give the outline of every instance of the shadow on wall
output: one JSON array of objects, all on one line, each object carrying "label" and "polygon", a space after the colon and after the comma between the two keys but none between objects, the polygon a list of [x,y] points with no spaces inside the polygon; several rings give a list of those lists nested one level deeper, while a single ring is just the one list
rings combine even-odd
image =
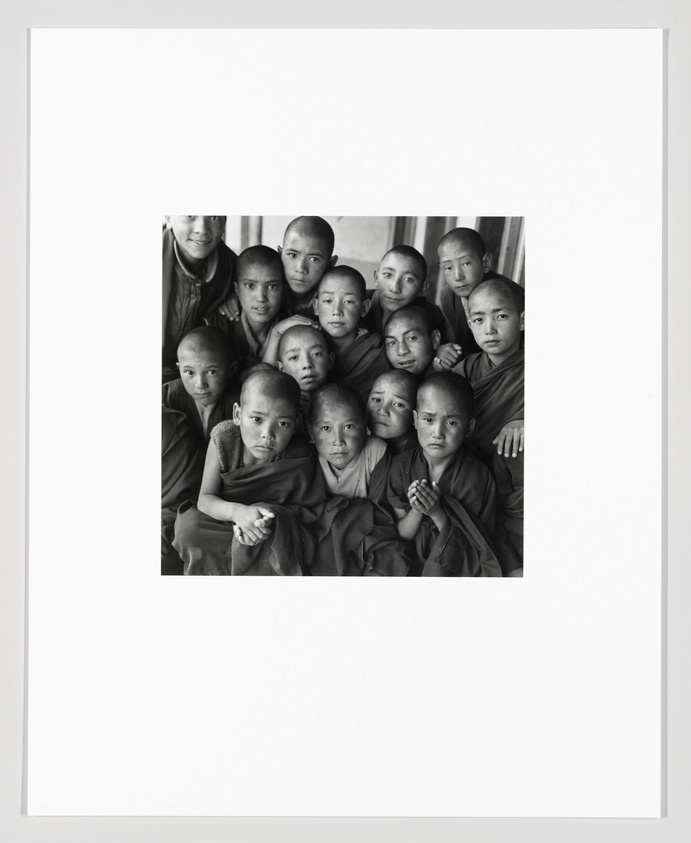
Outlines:
[{"label": "shadow on wall", "polygon": [[[405,244],[413,246],[424,255],[428,265],[428,298],[437,300],[440,288],[437,244],[445,233],[458,226],[473,228],[480,233],[493,260],[493,269],[525,286],[524,253],[524,217],[390,217],[366,216],[332,217],[326,216],[334,231],[338,263],[352,266],[362,273],[369,287],[374,287],[373,273],[382,257],[392,246]],[[238,253],[250,245],[263,244],[274,248],[282,243],[284,231],[293,217],[243,216],[227,218],[226,243]]]}]

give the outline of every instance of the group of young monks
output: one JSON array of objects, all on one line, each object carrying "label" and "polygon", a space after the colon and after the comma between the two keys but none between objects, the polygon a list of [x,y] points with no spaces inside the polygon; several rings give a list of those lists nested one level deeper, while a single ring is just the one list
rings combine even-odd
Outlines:
[{"label": "group of young monks", "polygon": [[428,264],[411,245],[394,246],[378,262],[372,292],[357,269],[338,264],[332,227],[320,217],[299,217],[288,224],[281,247],[251,246],[237,256],[224,244],[225,216],[169,216],[163,235],[162,573],[194,575],[523,576],[524,289],[491,269],[491,257],[477,231],[457,227],[443,236],[437,251],[444,284],[439,306],[425,298]]}]

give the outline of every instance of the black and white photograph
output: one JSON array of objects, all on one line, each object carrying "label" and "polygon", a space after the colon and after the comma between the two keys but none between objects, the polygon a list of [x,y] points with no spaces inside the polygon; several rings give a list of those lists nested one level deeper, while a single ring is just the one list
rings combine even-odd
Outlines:
[{"label": "black and white photograph", "polygon": [[523,576],[525,233],[522,217],[370,217],[169,215],[163,223],[162,272],[163,295],[162,514],[161,572],[168,575]]}]

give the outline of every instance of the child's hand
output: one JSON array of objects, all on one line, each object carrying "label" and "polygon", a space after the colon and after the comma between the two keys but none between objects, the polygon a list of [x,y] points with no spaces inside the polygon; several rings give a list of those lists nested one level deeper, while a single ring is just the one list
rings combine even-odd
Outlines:
[{"label": "child's hand", "polygon": [[219,313],[231,321],[238,321],[240,318],[240,304],[237,295],[233,292],[226,301],[221,304],[218,309]]},{"label": "child's hand", "polygon": [[283,320],[277,323],[272,330],[280,337],[290,328],[297,326],[307,326],[319,329],[319,324],[306,317],[298,315],[294,315]]},{"label": "child's hand", "polygon": [[515,458],[518,454],[524,450],[524,420],[516,420],[506,424],[501,430],[497,437],[493,440],[493,444],[497,445],[497,454],[507,457],[511,456]]},{"label": "child's hand", "polygon": [[455,343],[447,343],[439,346],[436,350],[436,354],[433,363],[434,369],[437,371],[449,370],[460,361],[462,352],[462,347]]},{"label": "child's hand", "polygon": [[241,532],[244,542],[239,539],[240,543],[255,544],[266,539],[269,535],[271,531],[271,520],[275,517],[273,512],[265,507],[257,506],[238,505],[234,520],[236,525]]},{"label": "child's hand", "polygon": [[416,480],[411,483],[408,489],[407,496],[412,508],[421,513],[431,517],[438,512],[441,507],[441,494],[438,484],[435,480],[431,484],[425,479],[420,481]]}]

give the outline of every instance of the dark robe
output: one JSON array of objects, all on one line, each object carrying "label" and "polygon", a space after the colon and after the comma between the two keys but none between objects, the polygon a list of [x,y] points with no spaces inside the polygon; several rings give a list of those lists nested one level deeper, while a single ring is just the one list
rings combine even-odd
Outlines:
[{"label": "dark robe", "polygon": [[[176,365],[178,344],[190,329],[204,324],[203,317],[213,313],[231,294],[236,256],[223,242],[219,243],[215,253],[217,258],[214,274],[206,283],[202,283],[181,267],[174,250],[175,239],[172,230],[163,229],[163,315],[162,348],[163,382],[178,377]],[[208,262],[214,259],[212,254],[199,269],[199,278],[204,278]]]},{"label": "dark robe", "polygon": [[[251,328],[243,323],[242,319],[231,321],[221,314],[217,312],[205,317],[205,324],[222,330],[228,337],[228,343],[231,361],[237,361],[237,368],[236,379],[245,370],[261,362],[261,354],[263,349],[256,340],[251,341],[247,334]],[[271,329],[278,322],[286,318],[289,314],[284,301],[271,324]]]},{"label": "dark robe", "polygon": [[179,411],[164,407],[162,411],[162,460],[161,483],[161,513],[162,521],[161,554],[162,574],[183,574],[183,562],[172,547],[174,528],[178,507],[186,501],[196,501],[203,473],[204,459],[204,451],[199,448],[197,439],[188,418]]},{"label": "dark robe", "polygon": [[[440,308],[424,296],[417,296],[409,306],[414,306],[424,311],[431,317],[433,330],[439,330],[442,344],[455,341],[453,328]],[[366,328],[383,336],[385,335],[384,324],[384,312],[379,299],[378,290],[372,292],[370,309],[362,321]]]},{"label": "dark robe", "polygon": [[[481,351],[476,341],[468,324],[468,318],[461,297],[455,295],[445,282],[440,295],[440,306],[442,314],[450,324],[453,338],[451,341],[461,345],[463,356]],[[510,280],[506,276],[490,271],[485,273],[483,280],[498,279]]]},{"label": "dark robe", "polygon": [[347,349],[336,354],[336,362],[330,374],[329,380],[353,387],[361,396],[366,404],[373,384],[377,377],[391,368],[386,355],[382,337],[376,333],[367,332],[356,338]]},{"label": "dark robe", "polygon": [[486,353],[471,355],[455,367],[456,371],[468,378],[473,387],[475,402],[475,427],[469,440],[485,462],[490,465],[496,482],[499,504],[496,540],[498,553],[504,572],[523,566],[523,451],[516,457],[498,455],[493,441],[507,422],[524,418],[524,351],[522,347],[498,366],[494,366]]},{"label": "dark robe", "polygon": [[240,389],[235,383],[229,384],[226,390],[214,407],[210,415],[207,435],[204,434],[202,423],[196,404],[192,396],[187,393],[180,378],[163,385],[162,392],[163,406],[184,413],[188,418],[199,445],[205,450],[208,445],[210,432],[219,422],[231,419],[234,404],[239,401]]},{"label": "dark robe", "polygon": [[[460,448],[450,465],[444,471],[439,481],[443,507],[448,519],[446,527],[440,532],[430,517],[424,515],[415,539],[418,562],[410,573],[426,575],[433,566],[443,568],[448,576],[502,576],[501,567],[493,549],[492,538],[495,530],[496,508],[496,493],[494,481],[488,468],[464,448]],[[428,467],[422,449],[418,446],[393,458],[384,491],[385,501],[378,497],[378,503],[410,512],[407,491],[413,480],[429,479]],[[383,489],[380,485],[376,491],[380,497]]]},{"label": "dark robe", "polygon": [[175,546],[184,561],[186,574],[226,575],[405,575],[412,561],[409,548],[398,536],[395,525],[388,514],[368,500],[348,500],[340,496],[330,497],[313,448],[290,447],[278,461],[262,465],[242,466],[243,445],[238,428],[228,428],[226,453],[222,459],[222,499],[248,505],[264,505],[274,512],[270,536],[253,547],[242,545],[234,538],[232,524],[210,518],[194,507],[181,508],[175,525]]}]

